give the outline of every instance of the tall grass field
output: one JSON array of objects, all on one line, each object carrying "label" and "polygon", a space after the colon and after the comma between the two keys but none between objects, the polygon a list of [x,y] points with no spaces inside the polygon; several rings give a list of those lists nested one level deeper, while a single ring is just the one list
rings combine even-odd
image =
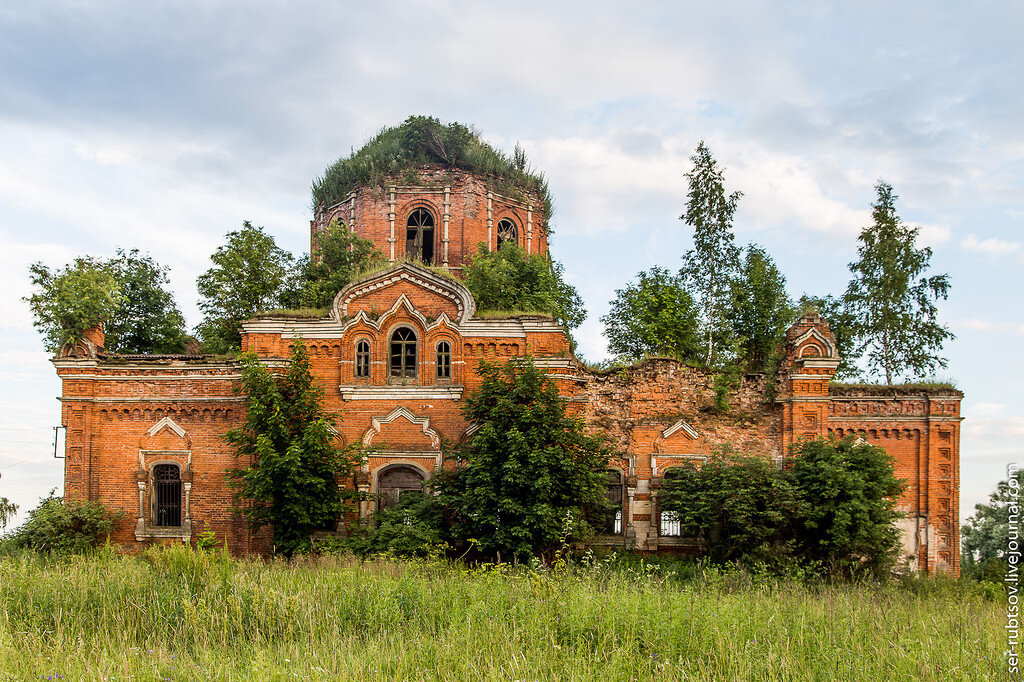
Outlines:
[{"label": "tall grass field", "polygon": [[441,561],[406,562],[332,557],[269,563],[183,549],[152,550],[134,558],[106,551],[94,556],[52,560],[29,554],[0,558],[0,680],[282,680],[305,679],[380,680],[1005,680],[1005,599],[949,581],[923,580],[885,585],[814,585],[712,571],[690,571],[687,576],[650,564],[601,562],[544,572],[508,567],[473,568]]}]

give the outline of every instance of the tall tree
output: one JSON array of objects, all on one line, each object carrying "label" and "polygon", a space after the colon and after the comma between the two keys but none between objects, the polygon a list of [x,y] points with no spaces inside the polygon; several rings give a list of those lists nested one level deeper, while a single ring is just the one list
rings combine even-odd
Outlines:
[{"label": "tall tree", "polygon": [[854,317],[859,353],[866,352],[870,373],[884,375],[887,384],[893,384],[893,376],[923,377],[937,368],[946,366],[946,360],[940,355],[944,341],[956,337],[938,322],[936,300],[946,300],[950,280],[947,274],[925,276],[932,253],[930,247],[916,248],[915,243],[920,229],[902,224],[895,210],[896,196],[889,184],[879,180],[876,186],[877,198],[872,207],[873,225],[864,228],[859,237],[858,260],[849,266],[853,276],[844,297]]},{"label": "tall tree", "polygon": [[680,279],[664,268],[655,267],[648,271],[638,273],[636,285],[629,284],[623,289],[616,290],[616,299],[610,302],[611,310],[599,320],[605,325],[604,334],[608,340],[610,351],[621,358],[631,361],[637,361],[648,355],[669,355],[685,361],[699,362],[702,355],[696,319],[697,313],[693,299],[684,287]]},{"label": "tall tree", "polygon": [[730,303],[730,282],[736,272],[739,262],[739,250],[734,243],[733,218],[742,193],[736,192],[726,195],[723,172],[702,139],[691,159],[695,168],[686,174],[689,184],[686,209],[681,218],[693,231],[694,247],[683,256],[683,265],[680,273],[695,290],[701,312],[701,321],[706,348],[706,364],[710,367],[716,365],[716,347],[728,342],[724,335],[730,327],[724,319]]},{"label": "tall tree", "polygon": [[794,312],[792,303],[786,291],[786,280],[768,253],[755,244],[748,244],[745,255],[736,277],[731,283],[732,302],[727,314],[737,338],[742,361],[750,371],[759,372],[767,368],[769,361],[780,345]]},{"label": "tall tree", "polygon": [[179,353],[184,351],[186,342],[184,319],[172,295],[165,287],[169,283],[167,266],[161,266],[148,255],[141,255],[137,249],[127,251],[118,248],[115,259],[81,257],[62,269],[51,270],[41,263],[34,263],[30,269],[32,284],[39,289],[27,299],[36,318],[35,325],[45,334],[47,350],[55,352],[65,343],[76,342],[84,330],[98,324],[103,324],[106,350],[119,353]]},{"label": "tall tree", "polygon": [[289,556],[309,549],[312,531],[330,526],[342,513],[346,500],[355,499],[357,493],[342,486],[361,459],[361,452],[353,447],[339,447],[338,437],[322,407],[323,391],[313,382],[308,353],[302,340],[297,338],[292,347],[292,357],[285,376],[275,377],[251,354],[244,355],[242,383],[246,404],[246,422],[227,433],[227,441],[236,447],[236,456],[249,465],[232,473],[232,479],[242,511],[255,531],[272,525],[275,551]]},{"label": "tall tree", "polygon": [[201,298],[198,305],[205,316],[196,332],[209,352],[226,352],[240,345],[240,324],[256,314],[278,306],[292,257],[289,253],[279,248],[272,237],[264,232],[262,227],[254,227],[249,221],[245,221],[241,230],[233,231],[226,234],[227,243],[219,247],[211,257],[214,266],[198,277],[197,288]]},{"label": "tall tree", "polygon": [[998,483],[995,491],[990,494],[988,502],[975,504],[975,514],[967,519],[961,530],[963,541],[962,549],[963,563],[969,567],[982,565],[1005,556],[1009,540],[1009,518],[1011,511],[1010,507],[1015,505],[1019,506],[1024,495],[1021,490],[1021,485],[1024,474],[1017,471],[1014,475]]},{"label": "tall tree", "polygon": [[37,289],[26,299],[34,317],[34,326],[44,335],[44,347],[50,352],[56,353],[64,346],[77,344],[87,329],[111,320],[126,302],[121,284],[109,264],[99,259],[88,257],[80,257],[62,269],[50,269],[39,261],[30,266],[31,283]]},{"label": "tall tree", "polygon": [[20,507],[5,497],[0,497],[0,531],[2,531],[7,525],[10,520],[14,517]]},{"label": "tall tree", "polygon": [[385,257],[371,241],[358,237],[335,219],[331,221],[325,233],[318,235],[314,253],[303,255],[296,264],[287,284],[282,299],[286,307],[301,308],[325,308],[331,306],[336,294],[363,271],[386,262]]},{"label": "tall tree", "polygon": [[605,506],[607,451],[598,438],[586,434],[582,422],[566,415],[565,402],[552,380],[529,361],[500,365],[482,363],[478,371],[482,380],[480,388],[466,399],[463,409],[466,419],[480,427],[465,448],[448,453],[463,461],[456,470],[433,475],[432,484],[452,516],[455,539],[475,542],[484,554],[509,558],[548,553],[560,544],[567,525],[585,529],[585,513]]},{"label": "tall tree", "polygon": [[149,254],[141,255],[137,249],[127,251],[118,248],[116,257],[108,261],[108,266],[121,285],[124,302],[104,325],[106,349],[121,353],[184,353],[186,343],[185,320],[172,295],[164,286],[169,285],[168,267],[159,265]]}]

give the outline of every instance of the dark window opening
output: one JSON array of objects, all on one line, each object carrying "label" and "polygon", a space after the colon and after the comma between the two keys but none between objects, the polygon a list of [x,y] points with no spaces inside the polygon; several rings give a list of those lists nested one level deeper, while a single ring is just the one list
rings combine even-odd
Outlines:
[{"label": "dark window opening", "polygon": [[609,506],[609,510],[603,531],[608,534],[621,534],[623,530],[623,479],[620,472],[610,470],[606,472],[607,477],[606,496]]},{"label": "dark window opening", "polygon": [[417,209],[410,214],[407,223],[406,248],[406,255],[408,259],[420,261],[424,264],[433,265],[434,247],[434,219],[431,213],[424,209]]},{"label": "dark window opening", "polygon": [[182,484],[179,467],[174,464],[161,464],[154,467],[153,471],[155,503],[155,515],[154,526],[174,527],[181,526],[182,493]]},{"label": "dark window opening", "polygon": [[402,327],[395,331],[391,337],[390,350],[390,377],[413,378],[417,377],[416,364],[416,337],[414,332],[410,329]]},{"label": "dark window opening", "polygon": [[436,375],[438,379],[451,379],[451,345],[447,342],[440,342],[437,347],[437,371]]},{"label": "dark window opening", "polygon": [[518,244],[517,233],[517,229],[515,225],[511,220],[506,219],[502,219],[498,222],[497,231],[497,248],[500,249],[503,244],[507,242],[514,244]]},{"label": "dark window opening", "polygon": [[370,346],[368,341],[364,340],[360,340],[357,344],[355,358],[355,377],[370,377]]},{"label": "dark window opening", "polygon": [[424,477],[418,470],[407,466],[397,466],[388,469],[380,475],[378,480],[379,508],[383,509],[394,507],[402,495],[414,492],[421,492],[423,488]]}]

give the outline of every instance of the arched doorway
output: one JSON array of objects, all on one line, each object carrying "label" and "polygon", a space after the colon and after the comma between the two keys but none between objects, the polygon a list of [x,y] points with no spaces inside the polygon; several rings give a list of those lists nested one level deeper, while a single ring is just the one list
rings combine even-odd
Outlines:
[{"label": "arched doorway", "polygon": [[402,495],[409,492],[422,492],[425,475],[417,468],[409,465],[391,465],[379,474],[377,489],[380,509],[394,507]]}]

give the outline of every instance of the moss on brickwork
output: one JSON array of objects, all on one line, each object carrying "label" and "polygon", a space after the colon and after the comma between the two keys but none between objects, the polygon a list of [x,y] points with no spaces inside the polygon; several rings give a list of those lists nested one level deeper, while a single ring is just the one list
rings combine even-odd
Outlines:
[{"label": "moss on brickwork", "polygon": [[552,200],[544,175],[529,168],[525,155],[518,146],[511,156],[480,140],[479,133],[460,123],[444,124],[434,117],[412,116],[400,125],[383,129],[359,150],[335,162],[313,183],[312,192],[314,210],[328,207],[343,200],[359,186],[381,187],[397,180],[412,185],[417,181],[416,170],[431,166],[454,170],[462,170],[488,177],[488,185],[494,190],[518,199],[526,192],[534,192],[541,200],[548,220],[552,214]]}]

